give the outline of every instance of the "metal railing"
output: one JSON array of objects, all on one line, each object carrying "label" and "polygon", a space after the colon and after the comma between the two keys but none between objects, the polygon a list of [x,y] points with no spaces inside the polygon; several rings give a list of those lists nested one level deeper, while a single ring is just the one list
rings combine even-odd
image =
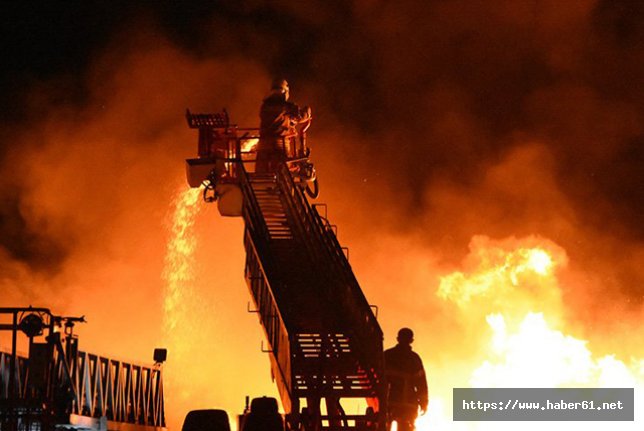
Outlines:
[{"label": "metal railing", "polygon": [[[8,400],[12,392],[10,385],[11,383],[11,368],[12,356],[10,352],[0,351],[0,400]],[[15,372],[13,386],[13,395],[23,399],[26,395],[26,393],[27,365],[27,358],[20,356],[16,356],[14,366]]]},{"label": "metal railing", "polygon": [[265,332],[269,345],[269,352],[273,373],[276,379],[284,409],[290,412],[293,401],[293,397],[291,392],[292,384],[290,341],[288,332],[270,283],[271,257],[268,252],[269,242],[269,235],[267,226],[258,203],[248,175],[240,162],[238,172],[240,185],[244,198],[242,213],[245,223],[244,243],[246,254],[245,275],[260,321]]},{"label": "metal railing", "polygon": [[[41,415],[52,414],[59,422],[63,417],[67,420],[71,414],[99,419],[103,417],[110,421],[157,427],[165,427],[162,375],[161,367],[139,365],[116,360],[81,351],[73,358],[71,363],[65,364],[60,355],[56,355],[53,371],[52,387],[42,391],[35,397],[29,394],[29,362],[27,358],[18,356],[16,362],[16,376],[14,380],[13,399],[10,398],[11,389],[9,383],[11,354],[0,350],[0,418],[7,418],[15,412],[8,411],[9,407],[20,415],[27,410],[27,406],[34,406],[48,398],[47,393],[53,398],[46,408],[37,408]],[[66,375],[68,366],[70,375]]]},{"label": "metal railing", "polygon": [[[94,427],[102,420],[160,429],[165,427],[162,370],[161,363],[148,366],[121,361],[78,350],[78,338],[72,333],[75,322],[84,322],[83,318],[74,318],[55,316],[46,308],[0,308],[0,314],[10,314],[13,318],[12,324],[0,324],[0,329],[12,331],[12,352],[0,352],[0,431],[53,429],[57,425],[75,425],[79,420]],[[29,339],[29,357],[17,355],[16,340],[19,333],[24,333]]]},{"label": "metal railing", "polygon": [[280,312],[267,275],[252,239],[248,228],[245,233],[244,243],[247,255],[246,262],[246,279],[254,301],[257,312],[269,344],[268,352],[271,358],[273,374],[277,381],[278,389],[285,411],[291,411],[293,404],[291,361],[291,342],[287,328]]},{"label": "metal railing", "polygon": [[122,422],[157,427],[165,427],[162,375],[161,367],[139,365],[116,360],[85,352],[79,352],[75,362],[72,366],[72,376],[74,384],[77,389],[76,394],[72,407],[72,414],[97,418],[106,417],[109,421]]},{"label": "metal railing", "polygon": [[338,309],[344,310],[342,318],[354,352],[359,361],[361,372],[367,379],[357,386],[362,389],[349,392],[356,396],[360,395],[376,398],[381,412],[386,410],[386,390],[384,377],[383,334],[370,306],[367,301],[330,223],[317,212],[316,208],[311,206],[301,190],[295,183],[287,167],[283,165],[277,170],[277,182],[285,197],[284,201],[294,223],[294,229],[310,254],[313,262],[317,267],[317,273],[326,278],[325,291],[328,299],[339,305]]},{"label": "metal railing", "polygon": [[[346,318],[350,320],[358,340],[368,340],[367,345],[361,346],[367,357],[380,358],[382,351],[382,342],[383,334],[370,306],[367,301],[330,223],[318,213],[316,208],[311,206],[299,187],[295,184],[287,166],[281,165],[277,173],[277,181],[279,186],[285,193],[288,210],[291,211],[301,238],[319,269],[321,274],[327,274],[327,278],[333,281],[328,284],[338,290],[327,290],[332,300],[346,304],[346,309],[352,311]],[[381,364],[375,364],[378,368],[382,369]]]}]

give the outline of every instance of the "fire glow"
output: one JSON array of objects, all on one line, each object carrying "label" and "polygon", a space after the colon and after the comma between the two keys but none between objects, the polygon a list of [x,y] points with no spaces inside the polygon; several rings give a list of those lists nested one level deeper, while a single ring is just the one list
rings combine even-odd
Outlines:
[{"label": "fire glow", "polygon": [[[594,356],[587,342],[566,333],[558,270],[566,267],[568,258],[564,250],[549,240],[537,237],[494,241],[482,235],[472,239],[468,256],[461,271],[453,271],[441,277],[436,294],[446,307],[455,306],[464,320],[477,327],[487,327],[481,335],[482,355],[469,359],[469,386],[474,387],[627,387],[644,388],[644,361],[632,359],[629,365],[615,355]],[[177,195],[166,256],[165,289],[165,331],[177,368],[184,368],[191,363],[188,352],[201,318],[190,311],[190,306],[199,302],[198,292],[190,292],[194,283],[195,220],[201,204],[198,191],[187,190]],[[498,424],[452,422],[450,401],[442,395],[452,390],[431,385],[432,370],[430,365],[430,402],[428,414],[417,419],[418,430],[499,429]],[[617,424],[617,429],[631,429],[634,423]],[[185,390],[178,394],[186,402],[191,396]],[[644,410],[636,403],[636,412]]]},{"label": "fire glow", "polygon": [[[629,365],[613,354],[596,357],[589,348],[588,343],[552,326],[566,326],[561,314],[560,287],[556,271],[567,264],[567,258],[564,251],[549,241],[536,238],[521,240],[513,239],[502,244],[483,237],[475,237],[470,244],[469,272],[456,271],[441,278],[437,296],[456,305],[461,310],[464,319],[478,318],[480,324],[486,323],[488,340],[483,348],[483,360],[472,368],[469,380],[470,387],[599,387],[603,388],[618,387],[635,388],[636,393],[644,388],[644,360],[631,358]],[[489,430],[512,426],[495,422],[467,423],[451,422],[451,413],[445,406],[451,404],[438,396],[430,399],[429,414],[417,420],[418,430],[443,429],[466,429]],[[634,429],[635,422],[610,423],[612,429]],[[555,429],[570,429],[566,422],[551,422],[548,426]],[[636,398],[635,415],[644,411],[644,404]],[[604,424],[586,424],[584,429],[604,429]],[[528,428],[541,428],[540,423],[525,423]],[[550,298],[549,302],[540,300]]]}]

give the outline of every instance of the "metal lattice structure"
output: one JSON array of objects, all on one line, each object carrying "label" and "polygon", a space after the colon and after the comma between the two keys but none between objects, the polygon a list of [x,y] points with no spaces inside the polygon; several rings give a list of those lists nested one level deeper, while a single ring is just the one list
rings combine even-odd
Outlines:
[{"label": "metal lattice structure", "polygon": [[[0,315],[5,314],[13,316],[13,323],[0,325],[0,329],[12,330],[12,348],[10,352],[0,351],[0,431],[28,430],[33,431],[70,427],[107,430],[128,428],[133,431],[160,431],[165,429],[162,369],[161,364],[147,365],[134,364],[78,350],[78,339],[72,334],[73,320],[52,315],[48,309],[20,308],[0,308]],[[42,322],[41,334],[29,336],[29,357],[16,354],[16,339],[19,332],[25,330],[24,322],[30,316],[39,316],[31,321]],[[63,325],[65,333],[53,330]],[[35,340],[40,337],[45,338],[44,342]]]},{"label": "metal lattice structure", "polygon": [[76,359],[76,364],[72,366],[73,373],[72,377],[78,390],[72,409],[73,414],[95,418],[105,417],[109,421],[129,423],[153,427],[165,427],[162,376],[161,367],[139,365],[116,360],[80,351]]}]

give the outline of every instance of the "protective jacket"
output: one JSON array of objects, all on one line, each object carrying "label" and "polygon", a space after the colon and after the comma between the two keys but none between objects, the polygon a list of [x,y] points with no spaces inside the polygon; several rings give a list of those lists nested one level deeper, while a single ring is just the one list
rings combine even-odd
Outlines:
[{"label": "protective jacket", "polygon": [[419,355],[411,350],[411,346],[403,344],[399,344],[394,347],[384,352],[386,373],[389,387],[389,393],[388,401],[390,409],[394,412],[403,410],[415,414],[420,406],[424,411],[427,407],[428,399],[428,393],[426,377],[422,361]]},{"label": "protective jacket", "polygon": [[285,137],[295,133],[295,126],[309,115],[295,104],[286,100],[284,94],[274,93],[264,99],[260,109],[260,137],[265,138],[276,138]]}]

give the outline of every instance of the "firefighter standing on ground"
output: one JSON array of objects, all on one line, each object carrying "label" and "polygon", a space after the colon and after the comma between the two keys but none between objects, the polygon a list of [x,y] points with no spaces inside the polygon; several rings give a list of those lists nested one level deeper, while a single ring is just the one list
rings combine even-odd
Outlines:
[{"label": "firefighter standing on ground", "polygon": [[260,138],[257,148],[257,155],[256,172],[271,172],[275,170],[278,164],[286,159],[287,151],[292,151],[297,135],[296,126],[311,119],[311,111],[309,107],[301,108],[294,103],[288,101],[289,97],[288,81],[281,79],[273,81],[270,94],[264,99],[260,109]]},{"label": "firefighter standing on ground", "polygon": [[428,399],[428,394],[426,377],[421,357],[410,348],[413,341],[413,331],[408,328],[402,328],[398,333],[396,346],[384,352],[386,375],[388,383],[388,428],[392,421],[396,421],[398,425],[398,431],[409,431],[414,429],[414,422],[418,415],[418,408],[423,415],[427,409]]}]

